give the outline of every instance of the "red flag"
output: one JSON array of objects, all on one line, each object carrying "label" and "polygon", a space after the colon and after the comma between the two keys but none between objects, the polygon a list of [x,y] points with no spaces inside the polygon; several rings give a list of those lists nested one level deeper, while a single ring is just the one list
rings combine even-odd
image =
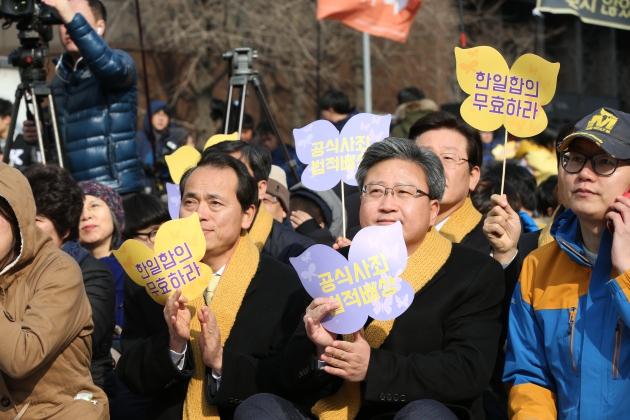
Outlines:
[{"label": "red flag", "polygon": [[420,7],[422,0],[318,0],[317,19],[332,19],[341,21],[342,23],[359,31],[405,43],[411,26]]}]

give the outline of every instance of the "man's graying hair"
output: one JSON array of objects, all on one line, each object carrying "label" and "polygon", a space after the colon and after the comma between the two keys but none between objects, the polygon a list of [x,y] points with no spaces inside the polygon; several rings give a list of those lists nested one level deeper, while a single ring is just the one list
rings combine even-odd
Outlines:
[{"label": "man's graying hair", "polygon": [[431,151],[419,148],[412,140],[393,137],[388,137],[381,141],[373,144],[366,151],[360,164],[356,174],[356,178],[359,188],[362,189],[368,172],[373,166],[383,161],[394,159],[398,159],[410,162],[415,164],[422,168],[426,176],[428,187],[429,198],[441,201],[444,193],[446,180],[442,163],[439,157]]}]

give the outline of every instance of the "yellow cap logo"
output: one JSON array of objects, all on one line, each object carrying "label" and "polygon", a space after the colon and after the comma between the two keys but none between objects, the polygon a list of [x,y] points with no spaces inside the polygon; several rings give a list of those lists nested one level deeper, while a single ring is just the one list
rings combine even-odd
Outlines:
[{"label": "yellow cap logo", "polygon": [[587,125],[586,130],[594,130],[604,132],[609,134],[617,122],[618,118],[612,114],[601,108],[600,114],[593,116],[590,120]]}]

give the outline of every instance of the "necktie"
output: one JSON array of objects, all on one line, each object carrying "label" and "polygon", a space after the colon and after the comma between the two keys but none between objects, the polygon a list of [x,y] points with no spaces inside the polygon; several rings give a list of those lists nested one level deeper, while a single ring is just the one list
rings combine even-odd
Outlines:
[{"label": "necktie", "polygon": [[221,276],[220,274],[213,274],[210,282],[207,288],[205,293],[204,298],[206,305],[206,306],[210,306],[211,301],[218,286]]}]

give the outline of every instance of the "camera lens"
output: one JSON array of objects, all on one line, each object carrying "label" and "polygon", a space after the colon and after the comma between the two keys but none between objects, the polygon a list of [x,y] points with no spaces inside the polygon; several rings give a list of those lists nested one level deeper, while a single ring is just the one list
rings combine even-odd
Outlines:
[{"label": "camera lens", "polygon": [[23,13],[29,9],[29,0],[17,0],[13,2],[12,7],[13,11],[17,14]]}]

